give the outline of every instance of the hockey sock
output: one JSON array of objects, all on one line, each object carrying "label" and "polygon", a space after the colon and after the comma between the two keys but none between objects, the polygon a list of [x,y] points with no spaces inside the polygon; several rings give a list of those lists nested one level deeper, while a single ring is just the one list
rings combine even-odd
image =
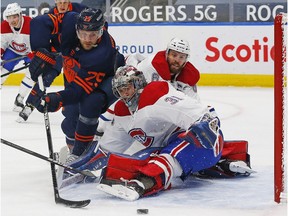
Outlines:
[{"label": "hockey sock", "polygon": [[20,96],[24,98],[31,90],[35,82],[30,78],[26,76],[25,76],[22,81],[19,88],[19,94],[22,95]]}]

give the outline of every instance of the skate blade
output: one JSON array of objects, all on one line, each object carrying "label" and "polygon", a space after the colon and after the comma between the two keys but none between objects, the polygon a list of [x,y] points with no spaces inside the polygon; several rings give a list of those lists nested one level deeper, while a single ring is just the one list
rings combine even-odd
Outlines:
[{"label": "skate blade", "polygon": [[100,182],[100,184],[96,186],[98,190],[100,190],[104,192],[120,198],[124,199],[128,201],[134,201],[138,199],[139,199],[139,194],[135,191],[128,188],[122,185],[116,185],[108,186],[110,185],[102,184]]},{"label": "skate blade", "polygon": [[241,173],[243,174],[247,173],[251,173],[249,174],[253,173],[257,173],[255,172],[257,171],[253,170],[245,164],[244,165],[244,162],[242,166],[238,165],[231,164],[230,169],[231,171]]},{"label": "skate blade", "polygon": [[16,120],[17,123],[21,123],[26,122],[22,117],[18,117]]}]

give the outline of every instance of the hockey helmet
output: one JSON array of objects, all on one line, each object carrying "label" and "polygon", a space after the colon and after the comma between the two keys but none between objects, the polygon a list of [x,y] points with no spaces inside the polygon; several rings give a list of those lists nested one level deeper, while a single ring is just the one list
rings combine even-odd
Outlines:
[{"label": "hockey helmet", "polygon": [[4,14],[4,19],[7,20],[7,17],[13,15],[17,15],[18,13],[19,17],[21,17],[22,11],[22,10],[19,4],[17,3],[11,3],[9,4],[8,4],[3,14]]},{"label": "hockey helmet", "polygon": [[100,9],[88,8],[89,9],[84,9],[79,15],[77,18],[76,25],[76,30],[95,31],[103,30],[103,28],[105,21],[104,16],[101,10]]},{"label": "hockey helmet", "polygon": [[173,50],[181,53],[187,54],[187,58],[189,58],[190,52],[190,47],[189,42],[183,39],[181,39],[176,37],[174,38],[169,42],[167,46],[166,52],[168,55],[169,50]]},{"label": "hockey helmet", "polygon": [[[115,75],[112,80],[112,89],[115,96],[123,100],[128,108],[133,112],[135,111],[138,105],[139,97],[143,89],[147,84],[147,82],[143,73],[134,67],[130,65],[124,65],[126,66],[119,67],[116,72]],[[129,98],[122,98],[119,92],[119,89],[129,85],[129,84],[133,84],[135,91],[135,93]]]}]

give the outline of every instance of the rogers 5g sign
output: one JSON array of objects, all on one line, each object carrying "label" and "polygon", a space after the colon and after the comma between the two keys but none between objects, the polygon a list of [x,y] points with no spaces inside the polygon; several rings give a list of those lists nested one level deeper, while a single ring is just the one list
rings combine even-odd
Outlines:
[{"label": "rogers 5g sign", "polygon": [[272,22],[276,14],[278,13],[287,11],[287,3],[284,3],[279,0],[281,2],[251,4],[247,3],[233,3],[232,6],[225,2],[214,4],[211,0],[211,4],[200,4],[170,5],[159,5],[135,7],[127,5],[126,7],[111,7],[110,19],[112,23],[133,23],[137,22],[141,23],[158,22],[264,22]]},{"label": "rogers 5g sign", "polygon": [[194,5],[190,5],[168,6],[170,5],[162,6],[144,6],[136,9],[135,7],[129,6],[124,8],[116,7],[112,7],[111,14],[111,20],[113,23],[122,22],[167,22],[172,21],[176,22],[193,21],[215,21],[218,19],[218,15],[219,11],[218,6],[212,4],[210,5]]}]

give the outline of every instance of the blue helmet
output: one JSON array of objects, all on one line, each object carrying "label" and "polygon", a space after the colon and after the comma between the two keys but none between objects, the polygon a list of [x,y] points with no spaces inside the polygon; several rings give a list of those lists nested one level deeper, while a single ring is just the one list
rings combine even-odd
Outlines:
[{"label": "blue helmet", "polygon": [[95,31],[101,30],[103,28],[105,21],[104,16],[101,10],[100,9],[88,8],[89,9],[85,9],[82,11],[81,12],[77,18],[76,25],[76,30]]}]

